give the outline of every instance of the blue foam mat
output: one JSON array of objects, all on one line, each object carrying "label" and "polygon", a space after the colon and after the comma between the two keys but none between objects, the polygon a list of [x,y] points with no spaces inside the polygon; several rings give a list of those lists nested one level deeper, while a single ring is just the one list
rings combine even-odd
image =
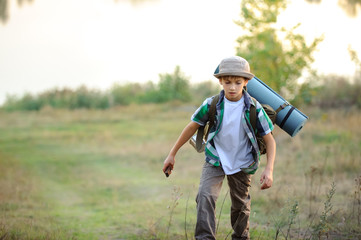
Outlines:
[{"label": "blue foam mat", "polygon": [[[276,122],[275,123],[279,126],[292,137],[296,135],[303,127],[307,121],[308,117],[296,108],[291,105],[282,97],[257,77],[255,77],[249,81],[247,85],[247,90],[250,95],[255,98],[261,103],[270,105],[275,110],[285,103],[289,104],[277,114]],[[289,115],[287,119],[286,118],[287,115]]]}]

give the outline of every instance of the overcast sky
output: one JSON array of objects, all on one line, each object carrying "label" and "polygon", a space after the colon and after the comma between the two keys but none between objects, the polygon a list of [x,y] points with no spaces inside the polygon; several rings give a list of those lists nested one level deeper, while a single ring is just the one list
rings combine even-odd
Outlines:
[{"label": "overcast sky", "polygon": [[[177,64],[180,68],[194,82],[214,79],[211,75],[221,59],[235,54],[235,41],[242,31],[232,20],[237,20],[240,13],[240,0],[155,0],[135,5],[125,1],[103,0],[61,0],[36,0],[19,8],[13,0],[10,7],[8,23],[0,25],[0,105],[5,99],[7,93],[21,95],[26,92],[37,93],[55,87],[68,87],[75,88],[83,84],[92,88],[108,89],[113,83],[157,81],[159,73],[172,72]],[[319,51],[315,54],[316,60],[314,66],[322,73],[331,73],[353,75],[355,68],[348,55],[347,48],[349,44],[361,54],[361,36],[360,31],[361,17],[349,18],[337,5],[337,0],[322,1],[322,5],[310,5],[300,0],[294,0],[287,10],[280,16],[280,24],[290,27],[299,22],[302,23],[300,30],[310,40],[325,33],[325,41],[319,45]]]}]

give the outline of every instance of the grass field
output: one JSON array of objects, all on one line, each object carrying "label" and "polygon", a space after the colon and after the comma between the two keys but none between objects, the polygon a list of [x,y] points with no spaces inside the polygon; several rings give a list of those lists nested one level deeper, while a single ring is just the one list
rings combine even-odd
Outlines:
[{"label": "grass field", "polygon": [[[47,108],[39,112],[26,112],[0,113],[0,239],[192,239],[196,219],[195,200],[204,155],[196,153],[188,143],[179,151],[175,170],[169,179],[161,171],[163,161],[174,142],[194,111],[195,107],[182,105],[135,105],[108,110],[55,110]],[[311,119],[296,137],[292,138],[277,127],[274,133],[277,144],[277,156],[274,175],[274,187],[260,192],[258,179],[264,165],[264,158],[260,169],[254,176],[251,190],[252,200],[251,229],[252,239],[332,239],[361,239],[361,166],[361,112],[356,110],[323,112],[317,109],[302,109]],[[217,206],[219,224],[218,239],[226,239],[231,229],[229,222],[230,201],[227,195],[227,186],[225,182]],[[332,182],[335,186],[333,194]]]}]

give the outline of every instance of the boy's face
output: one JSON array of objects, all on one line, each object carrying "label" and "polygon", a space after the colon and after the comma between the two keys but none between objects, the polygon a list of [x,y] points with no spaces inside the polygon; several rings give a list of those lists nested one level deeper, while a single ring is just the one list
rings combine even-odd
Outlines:
[{"label": "boy's face", "polygon": [[224,76],[219,79],[220,84],[222,85],[225,93],[225,97],[230,101],[237,101],[241,99],[243,94],[243,90],[244,86],[246,86],[249,80],[242,77],[232,76]]}]

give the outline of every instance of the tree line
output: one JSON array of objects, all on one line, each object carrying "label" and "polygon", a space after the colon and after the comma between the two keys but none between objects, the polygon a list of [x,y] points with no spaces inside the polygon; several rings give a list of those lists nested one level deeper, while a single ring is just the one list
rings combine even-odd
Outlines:
[{"label": "tree line", "polygon": [[91,89],[85,86],[81,86],[76,89],[66,88],[56,88],[47,90],[38,94],[25,93],[23,96],[8,95],[4,103],[1,108],[6,111],[27,110],[39,110],[45,107],[49,107],[59,109],[77,109],[81,108],[92,109],[106,109],[117,106],[123,106],[131,104],[162,103],[176,101],[188,103],[192,101],[202,101],[201,99],[215,94],[220,90],[218,82],[206,81],[195,84],[190,84],[189,78],[182,73],[179,66],[176,66],[173,73],[159,74],[159,83],[150,82],[142,83],[129,83],[121,84],[115,83],[110,89],[102,91],[98,89]]},{"label": "tree line", "polygon": [[[12,95],[8,95],[6,101],[0,108],[4,111],[38,111],[45,107],[50,107],[56,109],[107,109],[118,106],[124,106],[132,104],[162,103],[177,102],[195,105],[200,105],[204,99],[218,93],[221,89],[217,80],[209,80],[194,84],[190,83],[189,78],[182,73],[178,65],[173,73],[159,74],[160,79],[158,83],[148,82],[143,84],[139,83],[114,84],[110,89],[103,91],[82,86],[76,89],[64,88],[55,88],[36,94],[27,93],[20,97]],[[288,99],[295,107],[308,106],[316,106],[324,109],[335,108],[354,108],[361,109],[361,74],[355,75],[354,79],[350,79],[346,77],[333,75],[323,76],[319,76],[316,74],[311,76],[304,83],[296,85],[293,92]],[[267,83],[272,81],[261,78]]]}]

